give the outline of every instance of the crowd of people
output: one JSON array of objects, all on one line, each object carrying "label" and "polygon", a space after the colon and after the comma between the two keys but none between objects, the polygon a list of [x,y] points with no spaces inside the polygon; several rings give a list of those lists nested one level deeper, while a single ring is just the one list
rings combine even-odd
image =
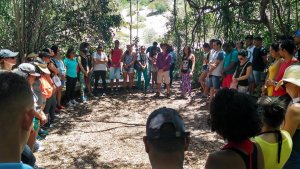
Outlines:
[{"label": "crowd of people", "polygon": [[[213,39],[208,43],[204,43],[203,48],[204,53],[202,70],[199,76],[202,91],[201,98],[207,98],[210,105],[210,118],[209,122],[212,130],[216,132],[228,142],[220,151],[210,154],[205,167],[209,169],[234,168],[282,168],[289,169],[300,168],[300,103],[300,66],[298,62],[300,58],[300,30],[295,33],[294,37],[284,36],[276,43],[271,43],[269,51],[262,46],[263,39],[258,36],[247,35],[245,39],[247,48],[243,48],[244,42],[240,40],[236,43]],[[90,98],[97,96],[105,97],[109,90],[107,86],[106,76],[109,75],[110,85],[110,95],[120,95],[120,80],[123,79],[122,89],[125,94],[131,94],[133,89],[135,73],[137,74],[137,90],[144,93],[155,92],[155,97],[161,97],[161,87],[166,88],[166,97],[170,98],[173,79],[173,72],[178,59],[172,46],[166,43],[161,43],[159,47],[155,41],[151,47],[140,46],[134,50],[132,44],[126,45],[125,53],[120,47],[120,42],[116,40],[113,47],[108,55],[103,52],[103,45],[99,45],[94,53],[91,52],[90,44],[85,42],[81,43],[78,51],[72,47],[67,50],[65,57],[61,57],[61,50],[57,45],[41,50],[38,54],[34,53],[26,55],[25,62],[16,66],[16,58],[18,53],[3,48],[0,52],[0,103],[2,108],[0,112],[0,133],[8,139],[1,139],[0,147],[5,153],[0,156],[0,168],[30,168],[29,166],[36,168],[33,152],[41,148],[41,143],[35,140],[41,139],[49,133],[45,130],[56,123],[56,115],[65,105],[69,107],[78,106],[80,101],[84,103]],[[146,123],[146,135],[143,139],[151,164],[153,168],[182,168],[184,157],[184,151],[188,149],[190,140],[189,133],[185,129],[183,120],[177,111],[169,108],[160,108],[151,113]],[[191,97],[191,78],[196,68],[196,58],[191,47],[185,46],[182,51],[183,55],[180,59],[179,67],[181,79],[181,97]],[[76,99],[76,85],[78,81],[80,85],[80,99]],[[66,104],[62,103],[62,91],[66,86],[65,97]],[[260,97],[257,101],[252,98],[256,94]],[[101,77],[102,88],[98,88]],[[144,84],[142,84],[142,74],[144,79]]]}]

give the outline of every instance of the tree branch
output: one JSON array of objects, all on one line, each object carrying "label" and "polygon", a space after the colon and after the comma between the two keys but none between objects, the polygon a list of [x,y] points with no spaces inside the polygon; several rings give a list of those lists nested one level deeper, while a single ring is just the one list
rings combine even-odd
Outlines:
[{"label": "tree branch", "polygon": [[228,3],[230,4],[215,7],[213,6],[208,6],[207,4],[201,7],[196,3],[192,0],[187,0],[188,4],[189,2],[190,7],[195,9],[198,13],[199,14],[203,14],[212,13],[218,11],[223,8],[239,7],[244,5],[252,1],[249,0],[243,0],[239,2],[233,1],[230,2],[232,3]]}]

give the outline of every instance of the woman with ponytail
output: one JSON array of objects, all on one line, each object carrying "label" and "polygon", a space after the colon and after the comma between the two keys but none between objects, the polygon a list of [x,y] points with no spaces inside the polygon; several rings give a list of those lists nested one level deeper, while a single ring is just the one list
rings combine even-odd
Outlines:
[{"label": "woman with ponytail", "polygon": [[261,97],[258,101],[258,111],[262,116],[262,122],[263,124],[262,131],[259,136],[255,137],[254,139],[260,146],[262,150],[264,158],[264,163],[265,169],[282,169],[284,165],[288,160],[292,150],[292,139],[289,133],[284,130],[280,130],[280,127],[284,120],[286,110],[286,106],[284,102],[280,101],[278,98],[274,98],[265,96],[266,97]]}]

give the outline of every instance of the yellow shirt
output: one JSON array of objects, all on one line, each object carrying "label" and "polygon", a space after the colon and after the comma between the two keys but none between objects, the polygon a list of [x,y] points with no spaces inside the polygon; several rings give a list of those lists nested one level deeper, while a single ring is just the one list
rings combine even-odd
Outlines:
[{"label": "yellow shirt", "polygon": [[[270,80],[274,80],[277,75],[279,69],[282,61],[282,59],[278,59],[280,60],[274,62],[274,63],[269,66],[269,75],[268,79]],[[274,88],[273,86],[270,86],[267,88],[268,96],[273,96],[273,92]]]},{"label": "yellow shirt", "polygon": [[282,140],[282,145],[280,157],[280,163],[278,163],[277,155],[278,153],[278,143],[270,143],[258,136],[254,138],[255,142],[259,144],[261,148],[263,153],[265,169],[282,169],[282,168],[289,158],[290,155],[292,150],[292,139],[290,135],[287,131],[281,130],[283,141]]}]

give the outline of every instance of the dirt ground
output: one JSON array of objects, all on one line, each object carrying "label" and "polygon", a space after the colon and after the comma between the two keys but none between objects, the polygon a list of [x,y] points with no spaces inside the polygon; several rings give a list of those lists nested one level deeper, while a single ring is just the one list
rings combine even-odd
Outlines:
[{"label": "dirt ground", "polygon": [[150,93],[146,95],[137,93],[129,95],[122,94],[119,96],[108,96],[91,99],[88,103],[62,111],[59,116],[59,121],[54,127],[50,129],[50,133],[43,142],[44,151],[35,153],[39,167],[47,168],[90,168],[113,169],[146,169],[151,168],[147,154],[144,150],[142,138],[145,134],[145,125],[148,115],[157,108],[165,106],[178,110],[183,118],[187,129],[191,132],[191,143],[189,149],[186,153],[184,168],[189,169],[199,169],[204,168],[205,161],[209,153],[219,149],[223,142],[222,138],[211,132],[207,124],[208,113],[205,104],[205,100],[201,100],[198,93],[194,91],[195,95],[192,99],[179,99],[178,85],[172,89],[172,95],[170,99],[163,97],[157,99],[153,97],[154,93]]}]

